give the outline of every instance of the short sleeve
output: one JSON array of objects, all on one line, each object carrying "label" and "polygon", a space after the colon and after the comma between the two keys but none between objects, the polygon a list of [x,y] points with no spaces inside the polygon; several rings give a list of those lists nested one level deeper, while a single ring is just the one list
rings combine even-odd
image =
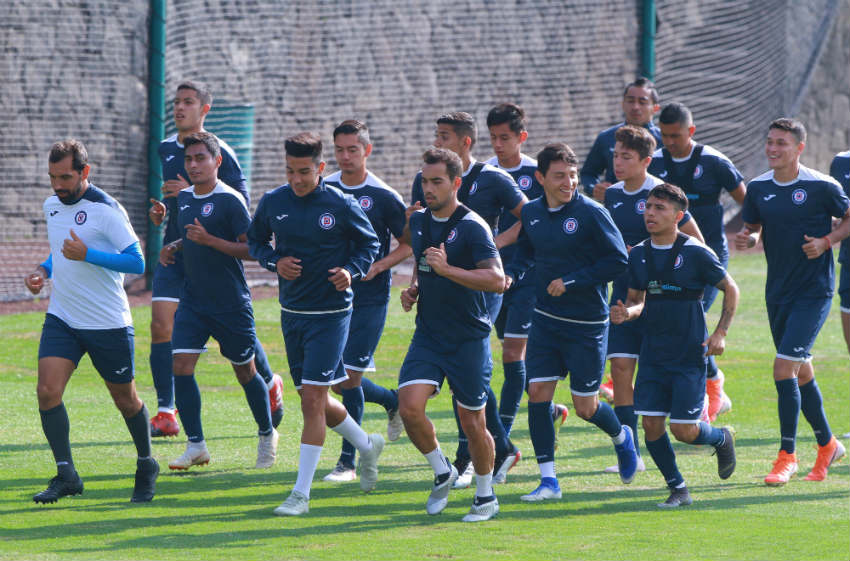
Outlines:
[{"label": "short sleeve", "polygon": [[748,186],[746,195],[742,207],[742,219],[745,223],[752,224],[761,224],[762,221],[756,203],[757,192],[758,190],[756,186],[751,182]]},{"label": "short sleeve", "polygon": [[850,201],[840,185],[832,181],[827,182],[827,200],[828,210],[831,216],[839,218],[844,216],[850,206]]},{"label": "short sleeve", "polygon": [[725,278],[727,273],[716,254],[710,249],[705,247],[701,247],[700,270],[701,276],[707,286],[715,286]]},{"label": "short sleeve", "polygon": [[139,240],[130,223],[126,212],[120,204],[117,205],[108,209],[103,216],[103,230],[102,234],[108,239],[110,243],[119,253]]},{"label": "short sleeve", "polygon": [[387,198],[385,222],[388,228],[394,237],[399,238],[402,236],[406,220],[406,207],[402,198],[396,192],[390,192]]},{"label": "short sleeve", "polygon": [[646,291],[647,285],[646,264],[643,256],[645,246],[636,246],[629,252],[628,269],[628,274],[629,278],[628,285],[630,289],[641,291]]},{"label": "short sleeve", "polygon": [[475,264],[490,259],[499,257],[499,253],[489,228],[481,224],[477,221],[469,220],[469,224],[465,224],[467,230],[469,231],[468,236],[468,242],[472,259]]}]

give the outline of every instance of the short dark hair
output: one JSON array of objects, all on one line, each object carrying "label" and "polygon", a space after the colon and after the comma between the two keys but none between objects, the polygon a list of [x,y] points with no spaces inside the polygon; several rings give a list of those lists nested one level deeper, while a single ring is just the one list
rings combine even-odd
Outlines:
[{"label": "short dark hair", "polygon": [[794,136],[798,143],[805,143],[807,135],[806,129],[802,122],[796,119],[790,118],[779,118],[770,123],[768,130],[773,129],[790,132]]},{"label": "short dark hair", "polygon": [[659,199],[670,201],[681,210],[684,211],[688,209],[688,199],[684,191],[679,187],[675,185],[667,183],[662,183],[652,188],[647,198],[648,199],[653,197]]},{"label": "short dark hair", "polygon": [[293,157],[311,157],[315,163],[319,163],[322,158],[322,142],[320,137],[316,133],[310,132],[302,132],[285,139],[284,146],[286,155]]},{"label": "short dark hair", "polygon": [[516,134],[519,134],[526,130],[526,119],[524,110],[517,104],[508,102],[497,105],[490,110],[487,116],[486,123],[488,128],[505,123],[509,125],[510,130]]},{"label": "short dark hair", "polygon": [[458,112],[453,112],[441,115],[436,121],[437,125],[444,124],[450,125],[458,136],[466,136],[470,138],[471,142],[470,146],[474,146],[477,135],[477,130],[473,116],[469,113],[460,111]]},{"label": "short dark hair", "polygon": [[423,155],[423,162],[426,164],[433,164],[444,163],[449,179],[453,181],[456,177],[461,177],[463,169],[460,157],[455,153],[447,149],[432,147],[425,151]]},{"label": "short dark hair", "polygon": [[578,166],[578,158],[572,149],[566,143],[559,142],[547,144],[538,154],[537,159],[538,164],[537,167],[538,171],[544,176],[546,175],[552,162],[561,161],[569,165],[574,166]]},{"label": "short dark hair", "polygon": [[689,126],[693,125],[693,117],[691,112],[684,104],[674,101],[664,106],[659,115],[659,122],[662,124],[679,124],[682,126]]},{"label": "short dark hair", "polygon": [[334,130],[333,135],[334,140],[340,134],[356,134],[358,140],[364,147],[370,144],[370,139],[368,127],[361,121],[353,119],[342,121]]},{"label": "short dark hair", "polygon": [[72,159],[72,169],[81,173],[88,163],[88,157],[86,148],[81,142],[75,139],[67,139],[53,144],[50,150],[49,159],[49,163],[58,163],[70,155]]},{"label": "short dark hair", "polygon": [[652,155],[656,147],[656,140],[646,128],[629,125],[618,128],[615,134],[615,140],[623,145],[624,148],[637,152],[638,156],[642,160]]},{"label": "short dark hair", "polygon": [[184,145],[184,149],[197,144],[203,144],[209,153],[214,159],[219,157],[221,154],[220,144],[217,138],[214,134],[204,131],[193,133],[184,138],[183,145]]},{"label": "short dark hair", "polygon": [[649,79],[645,77],[639,77],[632,82],[626,85],[622,96],[625,97],[631,87],[646,88],[650,93],[650,98],[654,104],[658,104],[660,99],[655,84]]},{"label": "short dark hair", "polygon": [[199,82],[190,80],[186,80],[177,85],[177,90],[186,89],[194,90],[202,105],[212,105],[213,97],[209,88],[206,84]]}]

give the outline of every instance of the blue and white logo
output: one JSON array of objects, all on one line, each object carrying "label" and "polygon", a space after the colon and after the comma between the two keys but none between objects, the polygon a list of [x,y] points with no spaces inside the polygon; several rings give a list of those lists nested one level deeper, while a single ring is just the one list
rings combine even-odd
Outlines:
[{"label": "blue and white logo", "polygon": [[373,201],[371,197],[367,196],[359,197],[359,203],[361,208],[365,211],[369,211],[373,206]]},{"label": "blue and white logo", "polygon": [[473,195],[477,190],[478,185],[477,181],[475,181],[470,188],[469,193],[469,195]]},{"label": "blue and white logo", "polygon": [[81,225],[85,223],[87,219],[87,214],[86,212],[81,210],[82,211],[77,212],[75,216],[75,222],[77,225]]},{"label": "blue and white logo", "polygon": [[323,213],[319,218],[319,225],[322,229],[329,230],[334,227],[335,223],[335,219],[333,215],[329,213]]},{"label": "blue and white logo", "polygon": [[639,199],[635,204],[635,210],[638,214],[643,215],[645,211],[646,203],[646,199]]},{"label": "blue and white logo", "polygon": [[574,218],[570,217],[565,220],[563,224],[563,228],[566,234],[573,234],[577,231],[578,227],[578,221]]},{"label": "blue and white logo", "polygon": [[703,168],[699,163],[695,168],[693,177],[696,179],[701,177],[703,173]]},{"label": "blue and white logo", "polygon": [[802,205],[806,201],[807,197],[807,192],[803,189],[797,189],[793,191],[791,198],[794,204],[798,205]]},{"label": "blue and white logo", "polygon": [[531,187],[532,183],[532,179],[529,175],[520,176],[517,182],[521,190],[526,191]]},{"label": "blue and white logo", "polygon": [[456,228],[453,228],[449,233],[449,234],[446,239],[446,243],[451,243],[456,240],[457,236],[457,232]]},{"label": "blue and white logo", "polygon": [[207,202],[202,206],[201,213],[202,216],[207,217],[211,215],[214,208],[214,204],[211,202]]},{"label": "blue and white logo", "polygon": [[674,262],[673,268],[676,269],[682,268],[681,267],[683,263],[683,258],[681,253],[679,254],[678,254]]}]

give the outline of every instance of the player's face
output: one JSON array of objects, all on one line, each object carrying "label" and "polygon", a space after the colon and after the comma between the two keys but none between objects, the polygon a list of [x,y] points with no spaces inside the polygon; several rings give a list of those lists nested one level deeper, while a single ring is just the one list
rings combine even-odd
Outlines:
[{"label": "player's face", "polygon": [[625,118],[627,124],[641,126],[650,122],[654,114],[658,111],[659,107],[652,99],[651,92],[646,88],[642,87],[632,86],[627,91],[623,98],[622,107]]},{"label": "player's face", "polygon": [[766,151],[769,167],[772,169],[780,169],[791,166],[796,165],[804,147],[804,143],[798,142],[791,132],[777,129],[769,129],[766,143]]},{"label": "player's face", "polygon": [[499,161],[503,161],[518,157],[520,155],[521,145],[527,138],[527,132],[516,133],[512,131],[508,123],[500,123],[489,128],[491,145]]},{"label": "player's face", "polygon": [[616,178],[620,181],[627,181],[645,174],[646,171],[652,159],[651,157],[641,159],[637,151],[626,148],[620,142],[616,142],[613,154],[613,165]]},{"label": "player's face", "polygon": [[675,230],[684,213],[671,201],[654,197],[649,197],[646,202],[644,216],[645,225],[647,230],[650,234],[662,234]]},{"label": "player's face", "polygon": [[49,175],[52,187],[56,196],[64,203],[71,203],[77,200],[81,194],[83,181],[87,178],[90,168],[88,165],[81,171],[74,170],[72,166],[72,156],[69,155],[58,162],[49,162]]},{"label": "player's face", "polygon": [[218,169],[221,162],[221,156],[214,158],[204,144],[194,144],[186,148],[184,158],[184,166],[189,176],[190,182],[194,185],[205,185],[213,183],[217,180]]},{"label": "player's face", "polygon": [[674,123],[668,124],[660,123],[659,126],[662,136],[662,141],[665,148],[670,152],[672,156],[677,158],[686,157],[690,151],[690,140],[695,131],[695,126],[678,123]]},{"label": "player's face", "polygon": [[538,181],[543,187],[547,202],[550,207],[557,206],[568,203],[574,198],[579,179],[578,170],[576,166],[562,161],[552,161],[545,175],[542,175],[539,171],[535,172],[536,177]]},{"label": "player's face", "polygon": [[461,183],[460,177],[455,178],[454,181],[449,178],[445,163],[441,162],[432,164],[425,164],[422,170],[422,187],[426,206],[433,212],[437,212],[442,209],[454,199],[455,194]]},{"label": "player's face", "polygon": [[204,117],[209,110],[209,105],[202,104],[195,90],[186,88],[178,89],[174,101],[174,114],[175,124],[178,131],[200,131]]},{"label": "player's face", "polygon": [[461,154],[465,143],[466,137],[461,137],[457,135],[453,127],[447,124],[438,124],[435,134],[434,146],[438,148],[442,148],[450,150],[459,155]]},{"label": "player's face", "polygon": [[325,166],[325,162],[315,162],[310,156],[300,157],[295,157],[286,155],[286,173],[289,184],[295,194],[300,197],[306,196],[310,193],[317,187],[320,176]]},{"label": "player's face", "polygon": [[366,167],[366,159],[371,152],[372,148],[371,144],[364,146],[359,140],[357,134],[339,134],[334,138],[335,157],[340,170],[347,173],[362,173]]}]

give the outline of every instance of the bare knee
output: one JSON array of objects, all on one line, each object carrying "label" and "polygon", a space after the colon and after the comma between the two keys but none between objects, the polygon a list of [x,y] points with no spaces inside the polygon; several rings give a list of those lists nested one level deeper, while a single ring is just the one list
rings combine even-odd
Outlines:
[{"label": "bare knee", "polygon": [[693,442],[696,438],[699,432],[698,425],[694,424],[678,423],[671,423],[670,429],[674,437],[680,442],[689,443]]},{"label": "bare knee", "polygon": [[511,363],[521,361],[525,359],[526,343],[526,339],[513,338],[509,337],[505,337],[503,344],[503,363]]},{"label": "bare knee", "polygon": [[467,436],[476,435],[482,435],[486,430],[486,420],[483,409],[474,411],[465,409],[459,406],[458,411],[461,426]]},{"label": "bare knee", "polygon": [[573,400],[574,408],[577,415],[584,420],[588,420],[594,416],[599,406],[599,403],[596,397],[597,396],[581,397],[573,395]]},{"label": "bare knee", "polygon": [[662,437],[666,429],[665,427],[666,417],[646,416],[642,416],[642,426],[644,431],[645,439],[648,441],[654,441]]}]

